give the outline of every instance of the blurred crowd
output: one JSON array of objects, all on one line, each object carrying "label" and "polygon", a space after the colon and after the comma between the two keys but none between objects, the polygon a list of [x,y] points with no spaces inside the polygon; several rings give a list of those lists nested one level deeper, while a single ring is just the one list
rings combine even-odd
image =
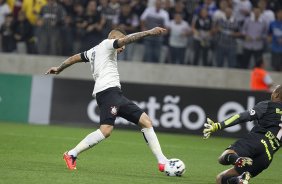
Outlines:
[{"label": "blurred crowd", "polygon": [[0,21],[1,51],[6,52],[48,55],[69,55],[87,50],[97,44],[106,37],[111,29],[118,28],[125,30],[128,34],[138,31],[144,31],[157,26],[165,27],[169,30],[166,35],[158,37],[147,37],[140,42],[128,45],[124,53],[120,54],[119,59],[127,61],[138,60],[137,55],[142,62],[155,62],[209,66],[237,68],[245,69],[250,68],[266,53],[271,53],[271,66],[274,71],[282,71],[282,0],[276,0],[0,0]]}]

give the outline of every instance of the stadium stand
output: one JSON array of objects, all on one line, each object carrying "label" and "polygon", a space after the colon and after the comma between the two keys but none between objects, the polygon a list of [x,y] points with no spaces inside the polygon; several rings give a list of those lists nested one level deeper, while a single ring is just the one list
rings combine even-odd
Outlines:
[{"label": "stadium stand", "polygon": [[[262,55],[267,56],[272,55],[272,64],[268,56],[266,62],[270,70],[282,71],[281,62],[276,62],[281,54],[281,45],[274,29],[279,29],[282,2],[278,0],[173,0],[80,0],[36,0],[32,1],[26,0],[0,0],[0,20],[1,52],[47,55],[69,55],[87,50],[99,42],[101,38],[106,37],[110,29],[117,27],[124,29],[129,33],[148,29],[153,26],[159,25],[168,28],[168,34],[153,42],[158,45],[153,52],[149,52],[148,45],[153,45],[150,39],[130,46],[125,54],[120,56],[121,60],[179,64],[213,67],[225,66],[233,68],[251,69],[255,64],[255,60]],[[178,62],[175,58],[177,51],[181,57]],[[184,42],[176,44],[174,38]],[[175,14],[180,21],[175,22]],[[182,31],[181,25],[186,25]],[[258,26],[261,32],[256,32]],[[156,15],[153,19],[151,15]]]}]

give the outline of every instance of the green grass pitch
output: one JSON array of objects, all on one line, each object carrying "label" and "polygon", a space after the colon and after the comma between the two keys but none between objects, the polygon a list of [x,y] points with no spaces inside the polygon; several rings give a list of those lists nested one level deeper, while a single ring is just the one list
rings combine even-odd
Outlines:
[{"label": "green grass pitch", "polygon": [[[217,158],[221,153],[235,139],[217,138],[211,138],[208,140],[204,140],[199,136],[182,135],[158,133],[158,136],[165,154],[170,158],[180,158],[186,165],[187,170],[183,177],[169,177],[161,173],[157,169],[157,163],[150,150],[144,142],[142,134],[138,131],[134,131],[114,130],[111,137],[90,150],[81,154],[79,157],[76,171],[69,171],[66,167],[62,157],[63,152],[74,146],[89,133],[93,131],[93,129],[50,126],[41,126],[17,124],[0,123],[0,184],[89,184],[177,184],[214,184],[216,174],[228,168],[217,163]],[[251,183],[260,184],[282,184],[281,177],[282,156],[281,151],[276,153],[274,161],[268,170],[252,180]]]}]

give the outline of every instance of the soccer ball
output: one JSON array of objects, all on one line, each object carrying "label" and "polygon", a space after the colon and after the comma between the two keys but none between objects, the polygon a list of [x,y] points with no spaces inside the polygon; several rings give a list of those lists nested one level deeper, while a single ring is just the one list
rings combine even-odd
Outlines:
[{"label": "soccer ball", "polygon": [[181,176],[185,173],[186,169],[185,164],[181,160],[176,158],[172,158],[167,161],[165,165],[164,172],[167,176],[176,176],[180,177]]}]

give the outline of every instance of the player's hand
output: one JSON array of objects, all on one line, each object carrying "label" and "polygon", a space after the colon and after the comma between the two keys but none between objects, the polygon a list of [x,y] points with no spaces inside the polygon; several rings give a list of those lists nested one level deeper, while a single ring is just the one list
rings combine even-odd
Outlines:
[{"label": "player's hand", "polygon": [[59,67],[51,67],[45,74],[45,75],[50,74],[58,74],[62,71],[58,69],[60,68]]},{"label": "player's hand", "polygon": [[203,131],[204,137],[204,139],[208,139],[210,137],[211,133],[215,132],[220,129],[220,125],[219,123],[215,123],[215,122],[208,118],[207,119],[207,123],[204,124],[204,128],[205,127]]},{"label": "player's hand", "polygon": [[168,31],[165,29],[160,27],[156,27],[149,30],[150,35],[154,36],[155,35],[160,35],[165,33]]}]

